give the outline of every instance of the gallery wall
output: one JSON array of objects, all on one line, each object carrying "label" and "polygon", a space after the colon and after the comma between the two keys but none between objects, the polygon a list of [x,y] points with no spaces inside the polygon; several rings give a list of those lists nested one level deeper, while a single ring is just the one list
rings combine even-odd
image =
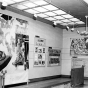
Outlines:
[{"label": "gallery wall", "polygon": [[[75,28],[74,32],[71,32],[70,28],[68,31],[65,29],[63,31],[63,42],[62,55],[62,63],[61,74],[64,75],[71,75],[72,59],[72,57],[75,55],[70,55],[70,49],[71,43],[71,39],[77,39],[88,38],[88,36],[82,36],[79,34],[77,34],[77,30],[79,30],[81,33],[84,29],[85,31],[85,27],[80,27],[82,28]],[[88,66],[87,63],[88,65],[88,59],[87,61],[88,55],[88,54],[86,55],[76,55],[77,58],[82,60],[84,67],[84,76],[87,77],[88,77],[88,68],[87,70]]]},{"label": "gallery wall", "polygon": [[[47,63],[48,59],[48,47],[52,47],[53,49],[57,49],[61,50],[62,48],[62,44],[63,34],[62,36],[63,31],[62,29],[55,27],[55,28],[51,25],[49,25],[45,23],[40,22],[36,20],[34,20],[30,18],[17,14],[16,13],[5,10],[0,10],[0,14],[1,13],[17,18],[28,21],[28,28],[25,34],[28,35],[29,35],[29,54],[28,58],[29,60],[29,64],[28,79],[31,79],[45,77],[59,75],[61,74],[61,62],[59,65],[48,67]],[[44,39],[46,40],[46,44],[45,45],[46,48],[45,53],[46,51],[45,58],[45,66],[41,67],[34,67],[34,49],[35,45],[34,42],[35,36],[39,36],[39,37]],[[6,83],[7,86],[9,83]],[[7,68],[9,68],[8,66],[10,65],[8,65]]]}]

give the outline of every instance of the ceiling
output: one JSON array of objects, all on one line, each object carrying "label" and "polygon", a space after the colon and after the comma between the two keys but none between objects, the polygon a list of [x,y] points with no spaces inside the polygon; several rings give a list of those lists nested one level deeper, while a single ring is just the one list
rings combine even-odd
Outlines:
[{"label": "ceiling", "polygon": [[[66,26],[73,27],[73,26],[76,27],[81,27],[85,26],[86,22],[85,23],[86,19],[85,16],[88,15],[88,5],[82,0],[4,0],[7,4],[8,2],[8,5],[6,9],[20,14],[33,18],[34,14],[38,16],[37,19],[37,20],[53,25],[51,24],[56,23],[58,27],[63,28],[61,29],[66,28]],[[38,1],[43,1],[45,2],[41,2],[41,5],[40,2],[36,2]],[[35,14],[33,11],[31,10],[35,10]],[[27,3],[31,2],[31,4],[29,4]],[[1,0],[0,0],[1,3],[3,1]],[[35,4],[34,7],[32,4]],[[53,15],[52,13],[53,11]],[[66,15],[68,16],[65,16]]]}]

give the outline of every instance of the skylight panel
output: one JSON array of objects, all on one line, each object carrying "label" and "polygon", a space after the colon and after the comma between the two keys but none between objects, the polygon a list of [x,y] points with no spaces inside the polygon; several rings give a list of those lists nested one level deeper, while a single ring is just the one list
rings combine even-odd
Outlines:
[{"label": "skylight panel", "polygon": [[56,14],[52,12],[45,12],[47,13],[43,13],[49,16],[55,16]]},{"label": "skylight panel", "polygon": [[36,10],[40,12],[46,12],[47,10],[41,7],[38,7],[33,9]]},{"label": "skylight panel", "polygon": [[22,3],[22,4],[30,8],[34,7],[38,6],[37,5],[31,2],[27,1],[25,2]]},{"label": "skylight panel", "polygon": [[28,7],[18,4],[13,4],[15,5],[10,5],[21,10],[25,9],[29,8]]},{"label": "skylight panel", "polygon": [[14,0],[12,1],[19,2],[26,1],[24,0]]},{"label": "skylight panel", "polygon": [[57,20],[52,17],[47,17],[49,18],[44,18],[51,21]]},{"label": "skylight panel", "polygon": [[62,19],[66,19],[64,17],[60,16],[55,16],[54,18],[61,20]]},{"label": "skylight panel", "polygon": [[23,10],[25,11],[32,14],[38,13],[38,12],[32,9],[26,9],[28,10]]},{"label": "skylight panel", "polygon": [[69,24],[67,23],[61,23],[61,25],[65,26]]},{"label": "skylight panel", "polygon": [[[8,5],[11,4],[15,3],[15,1],[9,0],[4,0]],[[1,1],[2,1],[3,0],[1,0]]]},{"label": "skylight panel", "polygon": [[54,21],[54,22],[62,24],[60,23],[64,23],[62,21],[58,20]]},{"label": "skylight panel", "polygon": [[84,22],[80,21],[75,23],[79,24],[86,24]]},{"label": "skylight panel", "polygon": [[45,8],[49,10],[57,10],[58,8],[52,5],[47,5],[42,7]]},{"label": "skylight panel", "polygon": [[37,1],[34,2],[32,2],[38,5],[44,5],[48,4],[48,3],[42,0]]},{"label": "skylight panel", "polygon": [[66,22],[68,22],[66,23],[71,22],[70,20],[66,19],[61,21]]},{"label": "skylight panel", "polygon": [[52,11],[58,15],[67,14],[67,13],[61,10],[55,10],[57,11]]},{"label": "skylight panel", "polygon": [[64,15],[62,15],[63,17],[68,18],[72,18],[74,17],[68,14]]},{"label": "skylight panel", "polygon": [[73,18],[69,20],[73,21],[80,21],[80,20],[76,18]]},{"label": "skylight panel", "polygon": [[43,18],[48,17],[47,15],[40,13],[42,14],[37,14],[38,16]]}]

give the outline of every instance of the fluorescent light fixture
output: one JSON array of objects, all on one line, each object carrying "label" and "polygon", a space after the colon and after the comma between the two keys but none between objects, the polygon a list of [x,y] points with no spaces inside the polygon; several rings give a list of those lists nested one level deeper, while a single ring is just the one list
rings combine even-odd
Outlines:
[{"label": "fluorescent light fixture", "polygon": [[32,2],[38,5],[44,5],[48,4],[48,3],[42,0],[40,0]]},{"label": "fluorescent light fixture", "polygon": [[45,6],[42,7],[48,10],[57,10],[58,8],[52,5],[47,5]]},{"label": "fluorescent light fixture", "polygon": [[68,14],[64,15],[62,15],[63,17],[68,18],[72,18],[74,17]]},{"label": "fluorescent light fixture", "polygon": [[66,23],[71,22],[70,20],[66,19],[61,21],[66,22],[68,22]]},{"label": "fluorescent light fixture", "polygon": [[64,17],[60,16],[54,16],[54,18],[61,20],[62,19],[66,19]]},{"label": "fluorescent light fixture", "polygon": [[38,6],[37,5],[31,2],[27,1],[25,2],[22,3],[22,4],[30,8],[34,7]]},{"label": "fluorescent light fixture", "polygon": [[25,11],[32,14],[38,13],[38,12],[32,9],[26,9],[28,10],[23,10]]},{"label": "fluorescent light fixture", "polygon": [[69,20],[73,21],[80,21],[80,20],[76,18],[73,18]]},{"label": "fluorescent light fixture", "polygon": [[14,0],[12,1],[19,2],[26,1],[24,0]]},{"label": "fluorescent light fixture", "polygon": [[68,25],[74,25],[74,22],[69,22]]},{"label": "fluorescent light fixture", "polygon": [[52,17],[47,17],[49,18],[44,18],[51,21],[55,20],[57,20]]},{"label": "fluorescent light fixture", "polygon": [[42,14],[37,14],[38,16],[43,18],[48,17],[47,15],[40,13]]},{"label": "fluorescent light fixture", "polygon": [[67,14],[67,13],[61,10],[55,10],[57,11],[52,11],[58,15]]},{"label": "fluorescent light fixture", "polygon": [[29,8],[23,5],[17,4],[13,4],[15,5],[10,5],[21,10]]},{"label": "fluorescent light fixture", "polygon": [[43,13],[49,16],[55,16],[56,14],[52,12],[45,12],[47,13]]},{"label": "fluorescent light fixture", "polygon": [[35,10],[41,12],[46,12],[47,10],[41,7],[36,7],[38,8],[32,8]]}]

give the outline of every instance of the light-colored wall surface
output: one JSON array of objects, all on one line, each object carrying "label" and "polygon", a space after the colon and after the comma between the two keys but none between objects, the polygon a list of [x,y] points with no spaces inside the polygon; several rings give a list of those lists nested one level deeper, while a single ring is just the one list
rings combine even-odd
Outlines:
[{"label": "light-colored wall surface", "polygon": [[[8,11],[4,10],[0,10],[0,13],[3,13],[9,15],[13,17],[19,18],[25,20],[29,22],[28,32],[27,33],[29,36],[29,74],[28,72],[29,76],[29,79],[44,77],[58,75],[62,74],[61,73],[61,66],[47,67],[48,51],[48,47],[52,47],[54,48],[61,49],[62,47],[62,43],[63,35],[62,37],[63,30],[59,28],[55,28],[50,25],[40,22],[36,20],[36,21],[32,19],[18,14]],[[37,35],[41,37],[42,38],[46,39],[46,66],[44,67],[33,67],[34,53],[34,39],[35,35]]]},{"label": "light-colored wall surface", "polygon": [[[70,44],[71,44],[71,41],[70,40],[71,38],[82,38],[82,37],[88,37],[88,36],[80,36],[80,34],[77,34],[77,31],[76,30],[79,30],[81,32],[82,30],[85,30],[85,28],[84,27],[81,27],[81,28],[75,28],[75,31],[74,32],[71,32],[70,30],[67,31],[67,30],[65,30],[65,29],[63,30],[63,48],[62,48],[62,68],[61,68],[61,74],[63,74],[63,75],[70,75],[70,72],[71,72],[71,59],[72,59],[72,56],[70,56]],[[88,58],[88,56],[78,56],[78,58],[83,58],[83,59],[87,59]],[[86,73],[88,74],[88,71],[87,72],[85,71],[85,75]],[[88,76],[88,75],[87,76]]]}]

